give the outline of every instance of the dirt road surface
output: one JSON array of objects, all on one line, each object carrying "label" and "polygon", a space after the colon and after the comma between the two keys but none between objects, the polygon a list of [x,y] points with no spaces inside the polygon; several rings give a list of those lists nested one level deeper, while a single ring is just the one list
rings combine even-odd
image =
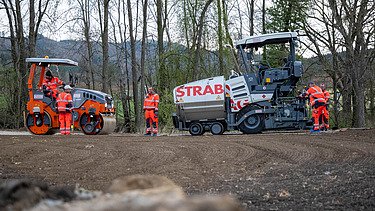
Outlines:
[{"label": "dirt road surface", "polygon": [[182,187],[189,194],[230,194],[238,198],[244,207],[249,210],[322,209],[347,210],[375,210],[375,129],[370,130],[351,130],[315,135],[311,135],[306,132],[292,133],[268,133],[256,135],[231,135],[194,137],[190,136],[167,136],[151,137],[117,134],[102,136],[86,136],[82,135],[62,136],[57,135],[49,136],[17,135],[0,135],[0,182],[18,178],[27,178],[44,181],[52,185],[79,185],[90,190],[104,190],[113,179],[122,175],[145,174],[154,174],[166,176]]}]

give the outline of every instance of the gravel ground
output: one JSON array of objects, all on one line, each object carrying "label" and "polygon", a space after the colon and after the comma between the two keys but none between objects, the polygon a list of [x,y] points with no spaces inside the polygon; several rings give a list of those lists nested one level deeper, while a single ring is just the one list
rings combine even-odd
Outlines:
[{"label": "gravel ground", "polygon": [[123,175],[152,174],[166,176],[182,187],[189,195],[202,194],[229,194],[237,197],[247,210],[314,210],[318,209],[349,210],[375,210],[375,129],[368,130],[350,130],[310,135],[307,131],[266,133],[257,135],[230,134],[218,136],[207,135],[199,137],[184,135],[149,137],[121,134],[115,134],[104,136],[87,136],[78,134],[69,136],[54,135],[50,136],[37,136],[8,131],[0,132],[0,183],[12,179],[26,178],[45,182],[53,186],[67,185],[74,186],[78,184],[84,188],[92,190],[105,190],[113,179]]}]

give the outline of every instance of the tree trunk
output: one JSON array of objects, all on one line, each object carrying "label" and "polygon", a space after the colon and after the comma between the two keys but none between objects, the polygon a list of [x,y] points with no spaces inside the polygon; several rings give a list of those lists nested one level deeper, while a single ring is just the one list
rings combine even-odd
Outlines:
[{"label": "tree trunk", "polygon": [[16,0],[15,6],[16,4],[17,36],[18,50],[19,52],[18,57],[18,61],[14,61],[19,65],[17,65],[18,69],[15,69],[19,72],[18,77],[19,87],[20,93],[19,91],[18,102],[19,100],[17,115],[18,119],[17,130],[22,124],[23,119],[22,116],[23,112],[25,109],[27,93],[27,89],[26,84],[27,84],[26,75],[26,68],[27,68],[25,60],[26,56],[25,46],[25,42],[23,28],[23,22],[21,10],[20,0]]},{"label": "tree trunk", "polygon": [[29,42],[28,46],[29,50],[29,57],[34,57],[36,56],[35,53],[36,40],[35,27],[35,0],[30,0],[29,5]]},{"label": "tree trunk", "polygon": [[189,32],[188,17],[187,11],[188,9],[187,0],[183,0],[183,8],[184,20],[183,18],[184,22],[184,34],[186,41],[186,48],[189,49],[190,49],[190,42],[189,35],[188,30]]},{"label": "tree trunk", "polygon": [[329,116],[333,116],[334,127],[339,127],[339,118],[338,101],[338,97],[337,88],[338,82],[337,77],[333,77],[332,79],[333,83],[333,115],[331,115]]},{"label": "tree trunk", "polygon": [[87,82],[86,86],[89,88],[91,87],[94,91],[95,89],[95,82],[93,66],[92,61],[93,63],[93,51],[91,38],[90,34],[91,28],[91,20],[89,10],[90,12],[90,2],[89,0],[85,0],[84,6],[82,8],[82,14],[84,22],[84,34],[86,45],[87,53],[88,59],[87,57],[88,66],[88,70],[86,76]]},{"label": "tree trunk", "polygon": [[134,105],[135,117],[135,124],[136,128],[135,129],[138,133],[140,130],[140,122],[141,124],[140,117],[140,103],[138,89],[138,75],[136,57],[136,50],[133,26],[133,20],[132,13],[131,4],[130,0],[127,0],[128,15],[129,27],[131,57],[132,77],[132,85]]},{"label": "tree trunk", "polygon": [[[124,49],[125,70],[125,74],[126,82],[126,86],[125,91],[126,97],[123,102],[124,103],[126,104],[126,110],[124,110],[124,125],[128,125],[130,131],[134,131],[133,126],[131,123],[130,104],[131,106],[130,97],[130,77],[128,65],[128,50],[126,41],[126,37],[127,33],[126,30],[126,26],[125,24],[123,34],[124,40],[122,40],[122,44]],[[122,2],[123,10],[124,10],[123,15],[123,20],[126,20],[126,16],[125,12],[126,4],[124,0],[118,0]]]},{"label": "tree trunk", "polygon": [[160,92],[162,93],[167,89],[168,85],[168,75],[167,71],[165,67],[165,62],[163,57],[164,51],[164,27],[163,22],[164,24],[163,13],[163,0],[156,0],[156,4],[157,12],[156,10],[157,16],[157,32],[158,38],[157,36],[158,44],[158,66],[159,64],[158,71],[158,87]]},{"label": "tree trunk", "polygon": [[[36,40],[37,38],[40,25],[48,7],[51,0],[47,0],[43,2],[39,0],[38,5],[38,9],[36,13],[35,10],[35,0],[30,0],[29,3],[29,35],[28,40],[29,38],[28,47],[28,56],[31,57],[35,57],[36,55]],[[37,18],[36,16],[37,13]]]},{"label": "tree trunk", "polygon": [[372,78],[372,80],[370,80],[369,90],[370,96],[369,94],[370,102],[370,114],[371,120],[374,124],[375,118],[375,91],[374,87],[375,83],[373,82],[374,76],[370,78]]},{"label": "tree trunk", "polygon": [[[266,14],[266,0],[263,0],[262,3],[262,34],[266,34],[266,16],[265,18]],[[267,61],[267,53],[266,46],[264,46],[264,48],[263,52],[262,57],[264,61]]]},{"label": "tree trunk", "polygon": [[363,83],[356,79],[358,78],[354,78],[353,83],[353,92],[355,97],[353,101],[353,127],[358,128],[360,128],[365,127],[366,123],[365,118],[365,100],[364,83]]},{"label": "tree trunk", "polygon": [[347,83],[343,89],[341,90],[342,96],[342,108],[343,106],[342,112],[342,116],[341,114],[343,125],[344,123],[344,127],[351,127],[352,119],[352,88],[350,83]]},{"label": "tree trunk", "polygon": [[95,83],[93,67],[92,60],[93,62],[93,51],[91,38],[90,34],[91,28],[91,20],[89,12],[90,10],[90,1],[88,0],[78,0],[79,5],[80,3],[81,15],[82,21],[84,26],[83,31],[84,35],[84,39],[86,50],[86,56],[87,66],[85,70],[85,82],[86,88],[96,89],[95,88]]},{"label": "tree trunk", "polygon": [[250,0],[250,12],[249,10],[250,14],[250,36],[253,36],[254,34],[254,1],[256,0]]},{"label": "tree trunk", "polygon": [[109,10],[109,0],[104,0],[103,10],[104,13],[102,25],[101,29],[102,29],[101,33],[102,41],[103,66],[102,67],[102,91],[106,93],[108,90],[107,72],[109,67],[109,54],[108,49],[109,45],[108,40],[108,30]]},{"label": "tree trunk", "polygon": [[195,47],[195,50],[193,64],[194,66],[192,74],[193,78],[193,80],[196,80],[197,78],[200,66],[200,47],[203,34],[204,22],[204,21],[208,8],[213,1],[214,0],[207,0],[207,1],[205,4],[200,16],[198,26],[198,31],[197,36],[196,43],[194,43]]},{"label": "tree trunk", "polygon": [[[229,26],[228,16],[227,11],[228,11],[227,8],[226,1],[224,0],[222,0],[222,6],[223,10],[222,8],[223,14],[223,22],[225,30],[225,35],[226,33],[225,40],[226,38],[225,42],[230,44],[233,48],[233,43],[228,26]],[[241,17],[240,20],[242,20]],[[242,23],[239,24],[242,25]]]},{"label": "tree trunk", "polygon": [[[140,70],[141,78],[141,91],[145,86],[145,60],[146,56],[147,40],[147,19],[148,13],[147,15],[148,0],[144,0],[143,7],[143,25],[141,51],[141,63],[140,67],[141,71]],[[141,95],[140,99],[144,99],[144,93],[142,90],[140,94]]]},{"label": "tree trunk", "polygon": [[217,4],[218,22],[218,39],[219,53],[218,57],[219,61],[219,75],[224,75],[224,61],[223,56],[224,58],[223,47],[223,38],[222,21],[222,13],[221,4],[221,0],[217,0]]},{"label": "tree trunk", "polygon": [[[241,5],[239,3],[240,1],[238,0],[236,1],[237,5],[237,9],[239,20],[239,34],[238,39],[242,39],[243,37],[243,22],[242,18]],[[226,0],[222,0],[224,1]]]}]

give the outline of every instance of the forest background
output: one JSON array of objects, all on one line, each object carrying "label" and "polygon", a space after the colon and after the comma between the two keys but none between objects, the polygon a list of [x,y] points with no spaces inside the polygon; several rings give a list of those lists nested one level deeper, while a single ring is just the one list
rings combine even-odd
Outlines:
[{"label": "forest background", "polygon": [[[235,65],[232,56],[233,41],[252,35],[299,30],[302,36],[298,53],[305,65],[305,74],[299,85],[300,89],[310,80],[326,83],[331,95],[331,124],[335,127],[374,127],[375,115],[375,3],[371,0],[202,0],[62,0],[58,1],[44,0],[0,0],[0,127],[18,129],[23,127],[23,116],[27,99],[27,90],[28,64],[24,60],[29,57],[43,57],[72,59],[79,62],[79,68],[60,68],[59,74],[63,80],[68,81],[69,73],[77,78],[77,86],[99,90],[111,94],[116,101],[117,113],[117,131],[126,132],[140,132],[143,128],[142,104],[145,92],[145,86],[154,86],[161,97],[159,117],[164,131],[173,130],[171,115],[175,109],[172,92],[174,87],[191,81],[219,75],[228,76]],[[262,58],[275,65],[283,55],[276,49],[267,49]]]}]

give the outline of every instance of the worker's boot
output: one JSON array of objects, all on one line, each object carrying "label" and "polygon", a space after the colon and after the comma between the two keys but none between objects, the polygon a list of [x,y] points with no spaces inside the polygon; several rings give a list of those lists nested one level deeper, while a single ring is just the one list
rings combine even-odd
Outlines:
[{"label": "worker's boot", "polygon": [[313,129],[312,129],[309,131],[313,133],[320,132],[320,130],[319,125],[315,125],[315,123]]},{"label": "worker's boot", "polygon": [[331,127],[330,126],[328,122],[329,121],[325,119],[324,124],[325,130],[327,130]]},{"label": "worker's boot", "polygon": [[148,119],[150,118],[146,119],[146,133],[143,135],[147,136],[151,136],[151,130],[152,132],[151,126],[149,122],[150,119]]},{"label": "worker's boot", "polygon": [[152,130],[153,136],[157,136],[158,134],[158,129],[156,123],[157,122],[153,122],[152,126],[153,124],[153,129]]}]

